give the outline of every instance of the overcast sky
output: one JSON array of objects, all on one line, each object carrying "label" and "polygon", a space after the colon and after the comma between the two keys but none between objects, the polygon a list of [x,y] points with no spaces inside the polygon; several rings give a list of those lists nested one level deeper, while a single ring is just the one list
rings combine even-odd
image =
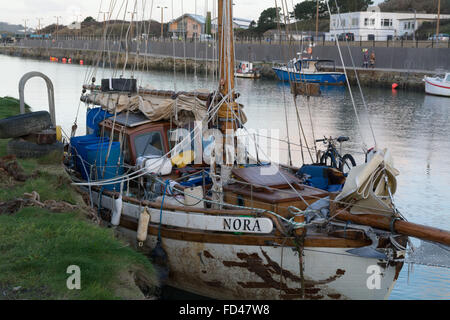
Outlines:
[{"label": "overcast sky", "polygon": [[[24,24],[24,20],[27,19],[27,25],[35,28],[38,24],[38,18],[41,18],[41,25],[48,25],[52,23],[56,23],[56,16],[60,16],[60,23],[67,24],[77,20],[77,14],[79,20],[83,19],[88,16],[92,16],[98,20],[103,21],[103,14],[98,13],[110,11],[110,3],[116,3],[113,12],[112,18],[118,18],[123,19],[124,11],[132,12],[136,2],[138,5],[137,10],[140,21],[144,11],[145,19],[149,19],[150,13],[153,19],[160,21],[161,17],[161,10],[156,6],[167,6],[168,8],[164,10],[164,21],[166,22],[174,17],[178,17],[183,13],[195,13],[205,15],[206,8],[211,12],[218,0],[102,0],[0,0],[2,4],[0,7],[0,21],[16,24]],[[275,0],[234,0],[235,3],[234,12],[235,17],[245,18],[256,21],[263,10],[269,7],[275,6]],[[302,1],[296,0],[286,0],[291,11],[292,5]],[[131,14],[127,14],[127,19],[130,19]],[[125,5],[128,1],[128,6],[125,11]],[[376,3],[382,0],[375,0]],[[142,9],[145,3],[145,10]],[[279,6],[281,1],[277,1]]]}]

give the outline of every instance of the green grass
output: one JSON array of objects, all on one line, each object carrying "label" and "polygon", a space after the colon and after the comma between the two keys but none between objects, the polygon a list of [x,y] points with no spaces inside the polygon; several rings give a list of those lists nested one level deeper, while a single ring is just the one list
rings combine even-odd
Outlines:
[{"label": "green grass", "polygon": [[[115,295],[116,286],[120,273],[124,270],[132,270],[138,265],[141,270],[149,274],[153,274],[153,268],[146,257],[134,251],[115,238],[111,229],[101,228],[80,219],[80,214],[74,213],[51,213],[41,209],[33,208],[26,208],[14,215],[0,215],[0,287],[20,287],[25,288],[20,298],[45,299],[114,299],[121,298]],[[66,273],[67,268],[72,265],[80,266],[81,276],[81,290],[68,290],[66,284],[67,279],[70,275]]]},{"label": "green grass", "polygon": [[[7,295],[0,295],[0,299],[83,299],[87,300],[110,299],[132,299],[143,297],[130,274],[137,274],[147,285],[154,287],[157,283],[155,272],[147,257],[128,247],[125,242],[116,238],[112,229],[101,228],[87,220],[82,212],[78,211],[67,213],[55,213],[39,208],[27,207],[14,214],[0,215],[0,291]],[[58,160],[51,156],[39,159],[17,160],[24,169],[25,173],[33,176],[24,182],[0,181],[0,202],[22,197],[24,193],[39,192],[41,201],[50,200],[64,201],[74,204],[81,204],[81,197],[70,186],[70,182]],[[81,271],[81,290],[69,290],[65,284],[70,274],[65,273],[70,265],[78,265]],[[0,98],[0,118],[18,114],[18,101],[12,98]],[[6,155],[7,140],[0,140],[0,156]]]}]

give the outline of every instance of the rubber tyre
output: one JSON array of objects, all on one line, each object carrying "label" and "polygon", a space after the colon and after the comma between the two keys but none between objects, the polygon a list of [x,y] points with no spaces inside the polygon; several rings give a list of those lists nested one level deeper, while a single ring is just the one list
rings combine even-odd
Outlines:
[{"label": "rubber tyre", "polygon": [[3,119],[0,119],[0,139],[11,138],[15,138],[27,135],[33,132],[37,132],[51,127],[52,123],[50,114],[46,111],[39,111],[35,112],[27,113]]},{"label": "rubber tyre", "polygon": [[337,166],[335,158],[333,154],[329,152],[325,152],[327,153],[323,154],[320,160],[320,164],[328,166],[333,168],[337,168]]},{"label": "rubber tyre", "polygon": [[63,155],[64,147],[64,143],[58,142],[51,144],[45,144],[41,145],[28,141],[19,138],[10,140],[7,145],[7,153],[16,155],[19,158],[39,158],[47,155],[51,153],[54,153]]},{"label": "rubber tyre", "polygon": [[[356,166],[356,162],[353,157],[353,156],[349,154],[345,154],[342,158],[342,160],[339,167],[339,170],[344,173],[347,173],[349,172],[351,168]],[[348,170],[349,171],[346,171],[344,172],[344,170]]]}]

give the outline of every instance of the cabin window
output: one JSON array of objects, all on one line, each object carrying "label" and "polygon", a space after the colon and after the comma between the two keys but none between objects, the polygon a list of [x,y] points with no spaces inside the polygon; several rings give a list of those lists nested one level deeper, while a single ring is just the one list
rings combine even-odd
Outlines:
[{"label": "cabin window", "polygon": [[154,132],[149,132],[139,135],[134,138],[134,141],[136,153],[136,158],[143,156],[164,156],[163,146],[163,142],[161,134],[159,131],[152,131]]},{"label": "cabin window", "polygon": [[446,81],[449,82],[450,82],[450,74],[448,74],[446,78]]}]

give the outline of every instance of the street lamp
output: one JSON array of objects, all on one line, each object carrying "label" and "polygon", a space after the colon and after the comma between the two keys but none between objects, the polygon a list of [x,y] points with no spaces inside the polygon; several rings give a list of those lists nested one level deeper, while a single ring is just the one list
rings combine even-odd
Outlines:
[{"label": "street lamp", "polygon": [[164,6],[165,7],[161,6],[158,6],[156,7],[161,9],[161,40],[163,37],[163,15],[164,17],[163,11],[164,9],[168,9],[168,7]]},{"label": "street lamp", "polygon": [[25,40],[27,37],[27,21],[29,21],[29,19],[25,19],[23,20],[25,25],[24,24],[25,29],[24,32],[25,30],[24,34]]},{"label": "street lamp", "polygon": [[54,19],[55,17],[57,22],[56,25],[56,40],[58,40],[58,35],[59,23],[59,19],[63,17],[59,16],[54,16]]},{"label": "street lamp", "polygon": [[414,13],[414,21],[413,36],[413,42],[415,39],[415,32],[417,28],[417,22],[416,13],[416,9],[414,9],[410,8],[409,11],[413,11]]},{"label": "street lamp", "polygon": [[36,18],[38,21],[38,34],[42,33],[41,32],[41,20],[43,20],[43,18]]}]

